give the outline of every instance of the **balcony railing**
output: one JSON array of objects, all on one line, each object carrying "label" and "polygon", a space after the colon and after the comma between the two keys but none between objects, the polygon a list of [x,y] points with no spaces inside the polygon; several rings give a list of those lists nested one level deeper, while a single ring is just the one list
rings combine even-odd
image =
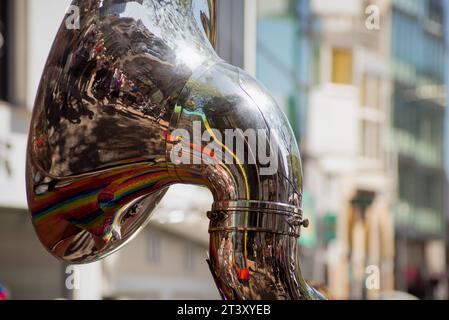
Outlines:
[{"label": "balcony railing", "polygon": [[435,146],[417,139],[411,134],[399,129],[394,129],[392,135],[392,147],[400,154],[415,159],[419,164],[430,167],[435,168],[441,168],[443,164],[443,157],[442,148]]},{"label": "balcony railing", "polygon": [[407,229],[416,233],[425,234],[438,235],[443,232],[442,213],[441,213],[434,209],[417,207],[403,200],[399,200],[394,210],[395,223],[397,227]]}]

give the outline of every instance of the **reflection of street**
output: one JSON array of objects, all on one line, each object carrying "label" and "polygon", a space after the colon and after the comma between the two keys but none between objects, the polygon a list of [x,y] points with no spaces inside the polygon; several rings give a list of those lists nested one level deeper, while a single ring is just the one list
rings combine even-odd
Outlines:
[{"label": "reflection of street", "polygon": [[290,241],[297,241],[292,237],[290,238],[285,236],[262,232],[258,233],[249,233],[248,238],[249,243],[254,244],[248,250],[248,256],[244,258],[244,252],[241,250],[244,246],[242,233],[235,233],[229,232],[222,235],[220,242],[220,246],[217,252],[220,267],[218,276],[222,279],[220,283],[226,283],[227,287],[222,289],[241,293],[254,299],[289,299],[291,292],[288,292],[288,288],[283,286],[288,279],[292,277],[294,273],[300,270],[290,269],[293,266],[286,266],[285,262],[287,258],[285,254]]}]

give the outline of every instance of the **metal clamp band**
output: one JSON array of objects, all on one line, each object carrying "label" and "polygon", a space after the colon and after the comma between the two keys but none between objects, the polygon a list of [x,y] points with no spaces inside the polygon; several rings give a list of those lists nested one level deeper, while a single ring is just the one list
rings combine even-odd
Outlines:
[{"label": "metal clamp band", "polygon": [[212,208],[213,211],[219,211],[223,210],[225,211],[241,209],[261,211],[277,212],[278,214],[289,215],[299,214],[302,215],[302,211],[299,207],[282,203],[274,202],[258,201],[240,200],[235,201],[225,201],[217,202],[213,203]]},{"label": "metal clamp band", "polygon": [[296,207],[279,203],[251,201],[231,201],[229,202],[217,202],[213,204],[213,210],[208,212],[208,216],[211,221],[209,232],[215,232],[222,231],[226,232],[239,231],[267,232],[298,237],[300,236],[300,230],[301,226],[308,227],[308,220],[303,220],[302,213],[300,209]]}]

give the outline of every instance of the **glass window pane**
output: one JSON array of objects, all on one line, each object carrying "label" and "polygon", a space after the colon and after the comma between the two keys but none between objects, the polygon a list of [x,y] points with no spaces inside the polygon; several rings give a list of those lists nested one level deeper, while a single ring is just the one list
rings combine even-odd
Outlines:
[{"label": "glass window pane", "polygon": [[333,49],[332,56],[332,82],[338,84],[352,84],[352,51],[347,49]]}]

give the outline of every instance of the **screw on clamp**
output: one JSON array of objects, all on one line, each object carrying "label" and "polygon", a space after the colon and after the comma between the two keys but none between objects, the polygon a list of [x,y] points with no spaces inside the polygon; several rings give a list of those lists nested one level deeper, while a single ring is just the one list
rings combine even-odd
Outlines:
[{"label": "screw on clamp", "polygon": [[310,223],[309,219],[305,219],[301,221],[301,225],[305,228],[308,228],[310,224]]},{"label": "screw on clamp", "polygon": [[212,221],[220,221],[225,220],[228,215],[227,214],[225,211],[208,211],[207,213],[207,217]]}]

